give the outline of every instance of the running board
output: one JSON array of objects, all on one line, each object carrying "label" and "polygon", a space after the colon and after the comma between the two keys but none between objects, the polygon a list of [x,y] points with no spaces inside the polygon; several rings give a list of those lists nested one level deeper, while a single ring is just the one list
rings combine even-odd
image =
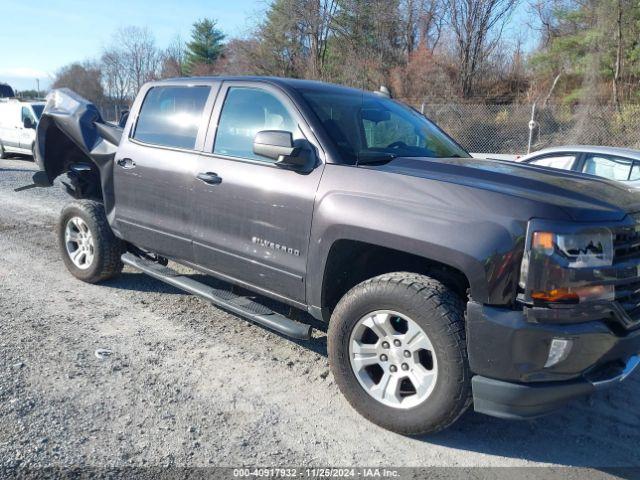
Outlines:
[{"label": "running board", "polygon": [[167,267],[134,255],[130,253],[124,253],[121,258],[122,262],[155,278],[168,284],[209,301],[217,306],[230,311],[267,328],[296,339],[309,339],[311,335],[311,326],[297,322],[277,313],[247,297],[235,294],[231,289],[223,289],[212,287],[181,274]]}]

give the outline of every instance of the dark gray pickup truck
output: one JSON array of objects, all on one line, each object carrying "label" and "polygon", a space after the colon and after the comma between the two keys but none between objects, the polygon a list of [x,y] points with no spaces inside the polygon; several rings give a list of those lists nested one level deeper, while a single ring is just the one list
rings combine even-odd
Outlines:
[{"label": "dark gray pickup truck", "polygon": [[[38,127],[36,186],[50,186],[58,175],[74,200],[62,210],[59,225],[59,242],[65,264],[74,276],[89,283],[105,280],[119,273],[125,264],[289,337],[309,338],[311,326],[300,321],[300,310],[328,323],[328,356],[338,386],[356,410],[380,426],[406,434],[434,432],[451,425],[472,403],[478,412],[505,418],[526,418],[545,414],[573,399],[624,380],[637,366],[640,343],[640,195],[606,180],[534,166],[474,159],[440,129],[411,108],[383,96],[328,84],[287,79],[242,77],[177,79],[150,83],[142,88],[122,129],[103,121],[96,107],[69,91],[53,91]],[[202,283],[167,266],[169,260],[217,278],[215,285]]]}]

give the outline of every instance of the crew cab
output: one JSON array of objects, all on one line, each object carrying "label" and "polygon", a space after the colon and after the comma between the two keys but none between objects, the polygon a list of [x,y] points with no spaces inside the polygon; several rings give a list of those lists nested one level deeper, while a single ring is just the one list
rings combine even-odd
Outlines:
[{"label": "crew cab", "polygon": [[[40,171],[33,176],[35,186],[50,186],[58,175],[73,201],[61,211],[57,234],[63,261],[72,275],[86,282],[99,282],[117,275],[126,264],[279,333],[297,338],[310,338],[310,325],[299,321],[301,310],[328,324],[328,357],[337,385],[356,411],[377,424],[403,434],[431,433],[449,427],[471,404],[479,412],[505,418],[527,418],[549,413],[573,399],[624,380],[637,367],[640,347],[640,196],[608,180],[513,162],[475,159],[428,119],[398,101],[359,90],[312,81],[254,77],[204,77],[154,81],[141,88],[123,128],[104,123],[96,107],[67,89],[51,93],[39,125],[36,146]],[[206,285],[169,267],[168,260],[228,282]]]}]

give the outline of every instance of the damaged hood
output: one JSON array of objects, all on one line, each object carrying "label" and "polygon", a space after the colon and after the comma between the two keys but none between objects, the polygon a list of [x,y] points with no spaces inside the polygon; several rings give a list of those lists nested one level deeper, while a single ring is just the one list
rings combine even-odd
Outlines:
[{"label": "damaged hood", "polygon": [[82,157],[68,153],[73,145],[86,156],[85,161],[90,160],[102,171],[115,156],[122,132],[118,127],[107,124],[102,118],[96,106],[76,93],[68,89],[58,89],[51,92],[47,97],[47,102],[37,127],[36,144],[36,160],[40,168],[46,175],[46,180],[51,184],[56,177],[67,170],[70,164],[76,161],[83,161]]},{"label": "damaged hood", "polygon": [[104,122],[97,108],[89,101],[68,89],[59,89],[51,92],[47,97],[47,102],[37,127],[35,151],[36,160],[40,169],[33,177],[34,185],[45,187],[51,186],[55,178],[77,166],[88,167],[92,170],[99,170],[101,192],[107,214],[111,214],[114,205],[113,182],[113,163],[122,134],[122,129]]}]

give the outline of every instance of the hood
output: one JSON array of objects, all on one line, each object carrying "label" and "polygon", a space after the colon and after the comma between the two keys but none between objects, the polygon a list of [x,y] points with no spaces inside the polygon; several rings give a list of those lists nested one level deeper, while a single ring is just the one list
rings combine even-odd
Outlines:
[{"label": "hood", "polygon": [[426,158],[398,157],[383,165],[367,165],[360,168],[373,168],[377,170],[458,184],[548,204],[563,210],[574,221],[620,221],[626,214],[640,211],[640,191],[630,187],[606,179],[545,167],[521,164],[509,161],[462,158],[436,159]]}]

